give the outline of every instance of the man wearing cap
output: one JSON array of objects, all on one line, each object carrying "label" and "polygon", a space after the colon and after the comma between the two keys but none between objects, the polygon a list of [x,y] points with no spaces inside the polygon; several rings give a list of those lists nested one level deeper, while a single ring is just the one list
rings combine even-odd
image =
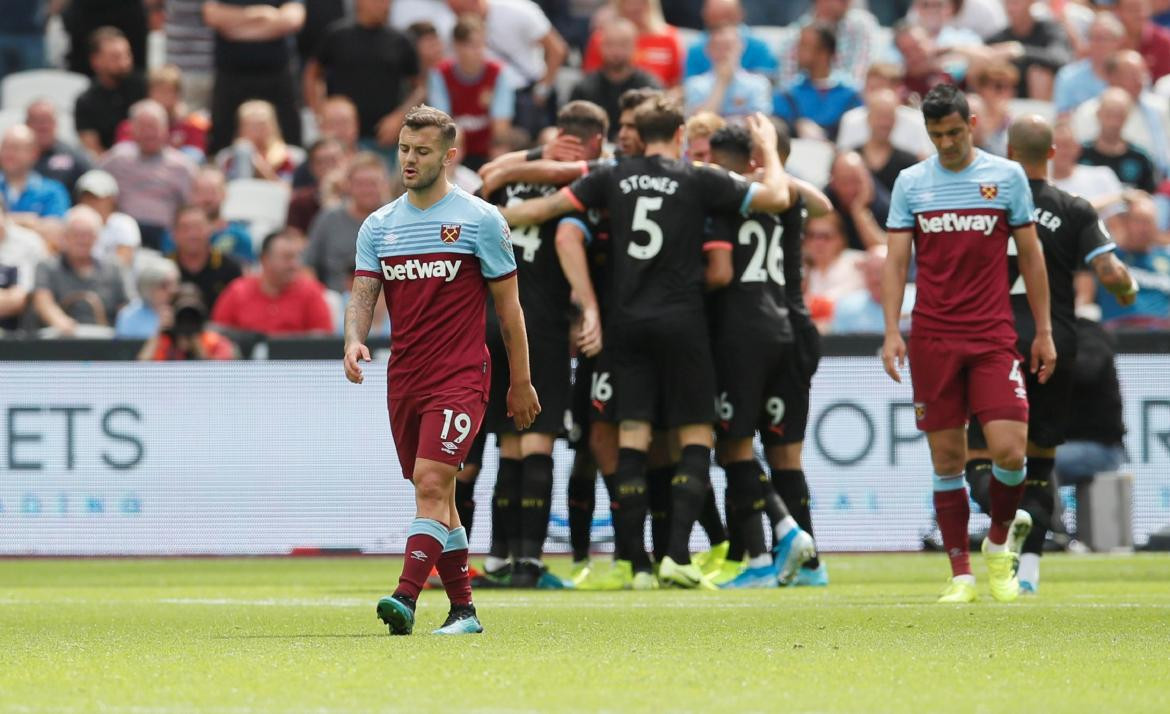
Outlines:
[{"label": "man wearing cap", "polygon": [[115,263],[120,269],[128,269],[132,266],[136,252],[141,245],[141,234],[137,223],[130,215],[116,211],[119,189],[115,178],[106,171],[95,169],[87,172],[78,179],[76,187],[78,205],[90,206],[101,216],[103,224],[95,249],[95,257],[107,262]]}]

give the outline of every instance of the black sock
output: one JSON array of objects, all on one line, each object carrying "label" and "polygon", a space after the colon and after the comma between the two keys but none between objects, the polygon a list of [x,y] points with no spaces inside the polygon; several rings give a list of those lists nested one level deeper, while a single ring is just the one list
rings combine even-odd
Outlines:
[{"label": "black sock", "polygon": [[635,449],[619,448],[618,470],[614,479],[616,492],[615,533],[621,544],[621,552],[631,561],[634,572],[649,572],[652,566],[644,545],[645,523],[648,504],[647,484],[645,473],[646,453]]},{"label": "black sock", "polygon": [[654,560],[659,563],[667,553],[669,547],[671,506],[670,483],[676,469],[672,464],[661,467],[656,467],[647,470],[648,501],[651,520],[651,534]]},{"label": "black sock", "polygon": [[710,466],[710,448],[699,445],[688,445],[683,447],[680,461],[671,485],[672,510],[671,515],[671,537],[668,555],[677,563],[685,565],[690,563],[690,536],[694,525],[703,508],[703,503],[710,486],[709,470]]},{"label": "black sock", "polygon": [[469,539],[471,533],[476,505],[474,498],[474,492],[475,480],[463,481],[457,479],[455,483],[455,499],[456,509],[461,523]]},{"label": "black sock", "polygon": [[617,560],[629,560],[629,556],[625,553],[621,538],[618,537],[617,497],[616,482],[616,474],[603,474],[602,479],[607,493],[608,507],[612,526],[614,533],[614,558]]},{"label": "black sock", "polygon": [[532,454],[523,458],[522,467],[520,518],[520,558],[540,560],[542,556],[543,546],[547,536],[551,504],[553,480],[553,459],[549,454]]},{"label": "black sock", "polygon": [[[773,469],[771,475],[772,485],[779,496],[800,528],[814,537],[811,516],[811,498],[804,472],[800,470],[794,470]],[[819,557],[815,556],[803,566],[812,569],[819,567]]]},{"label": "black sock", "polygon": [[730,498],[730,488],[725,493],[725,510],[727,521],[729,547],[726,559],[731,562],[742,562],[746,551],[746,547],[741,532],[741,520],[734,504]]},{"label": "black sock", "polygon": [[755,459],[726,465],[728,501],[736,511],[738,532],[748,556],[753,558],[768,552],[762,527],[761,518],[765,504],[763,485],[771,491],[771,486],[761,481],[761,470]]},{"label": "black sock", "polygon": [[992,460],[980,458],[968,460],[965,467],[966,480],[969,486],[970,496],[980,508],[984,514],[990,514],[991,510],[990,501],[990,483],[992,476]]},{"label": "black sock", "polygon": [[572,556],[574,561],[583,561],[589,557],[592,521],[595,508],[595,489],[596,475],[591,469],[588,473],[574,474],[569,479],[567,493],[567,504]]},{"label": "black sock", "polygon": [[706,534],[712,546],[727,540],[728,532],[723,523],[722,518],[717,506],[714,490],[708,479],[708,485],[699,519],[699,523]]},{"label": "black sock", "polygon": [[1032,528],[1022,547],[1023,553],[1042,554],[1045,539],[1052,526],[1052,522],[1056,504],[1056,481],[1054,473],[1054,459],[1046,458],[1028,457],[1026,465],[1026,476],[1024,493],[1020,506],[1031,515],[1033,522]]},{"label": "black sock", "polygon": [[510,554],[518,556],[519,518],[521,467],[521,460],[500,457],[496,481],[494,488],[491,513],[492,529],[489,555],[499,558],[507,558]]}]

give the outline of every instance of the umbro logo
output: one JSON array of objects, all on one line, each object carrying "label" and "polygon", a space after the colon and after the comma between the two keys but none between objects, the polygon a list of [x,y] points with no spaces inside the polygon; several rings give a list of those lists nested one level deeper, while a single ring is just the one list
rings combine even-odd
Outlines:
[{"label": "umbro logo", "polygon": [[391,233],[387,236],[386,241],[387,243],[392,244],[399,240],[399,236]]},{"label": "umbro logo", "polygon": [[424,551],[419,550],[415,550],[410,553],[410,557],[416,560],[424,562],[427,561],[428,557]]},{"label": "umbro logo", "polygon": [[467,565],[463,565],[462,567],[461,565],[461,572],[464,573],[468,573],[469,569]]},{"label": "umbro logo", "polygon": [[449,455],[453,455],[458,451],[458,447],[455,443],[448,441],[442,442],[442,450]]}]

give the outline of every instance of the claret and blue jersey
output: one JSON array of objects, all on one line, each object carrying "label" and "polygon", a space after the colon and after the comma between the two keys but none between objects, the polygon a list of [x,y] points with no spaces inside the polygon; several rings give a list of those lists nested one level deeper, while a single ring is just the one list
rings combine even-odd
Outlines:
[{"label": "claret and blue jersey", "polygon": [[453,185],[448,195],[425,210],[415,207],[405,195],[368,216],[357,236],[356,276],[381,280],[392,325],[392,353],[388,369],[390,397],[435,393],[446,390],[467,388],[487,393],[490,365],[484,338],[486,282],[514,276],[516,267],[508,226],[495,207]]},{"label": "claret and blue jersey", "polygon": [[901,172],[895,183],[887,225],[889,232],[912,232],[917,262],[917,298],[912,320],[912,334],[922,336],[979,338],[1014,344],[1016,339],[1009,293],[1008,242],[1013,230],[1033,223],[1033,197],[1024,171],[1018,163],[974,149],[976,156],[962,171],[953,172],[942,167],[935,155]]}]

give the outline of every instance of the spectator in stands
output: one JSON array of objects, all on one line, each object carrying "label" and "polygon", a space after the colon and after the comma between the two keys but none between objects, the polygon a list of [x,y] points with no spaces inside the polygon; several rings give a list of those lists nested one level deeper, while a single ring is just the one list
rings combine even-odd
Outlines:
[{"label": "spectator in stands", "polygon": [[23,315],[33,292],[38,265],[49,257],[44,241],[32,231],[10,220],[0,200],[0,336],[18,329]]},{"label": "spectator in stands", "polygon": [[1012,60],[1019,73],[1020,80],[1015,90],[1014,95],[1044,100],[1052,100],[1055,74],[1073,59],[1072,47],[1064,29],[1056,19],[1048,17],[1037,18],[1032,11],[1036,0],[1003,0],[1009,24],[1007,28],[987,39],[987,44],[1003,46],[1015,42],[1021,46],[1023,52]]},{"label": "spectator in stands", "polygon": [[69,36],[70,49],[66,57],[67,70],[95,77],[98,70],[93,64],[93,56],[87,45],[96,31],[105,28],[115,29],[126,38],[135,70],[140,74],[146,70],[148,24],[145,2],[127,1],[76,0],[66,3],[61,15],[63,24]]},{"label": "spectator in stands", "polygon": [[866,287],[860,267],[866,256],[865,251],[849,248],[842,230],[841,218],[835,211],[822,216],[808,218],[805,224],[804,239],[804,255],[807,265],[805,277],[805,298],[812,317],[821,332],[826,332],[832,319],[835,304],[841,297]]},{"label": "spectator in stands", "polygon": [[[882,96],[881,91],[892,91],[895,104],[893,126],[890,135],[890,142],[894,147],[920,158],[932,154],[935,150],[926,131],[923,116],[919,110],[901,104],[901,72],[891,65],[879,63],[873,67],[867,77],[866,90],[863,96],[867,104],[872,98]],[[842,117],[838,130],[837,145],[840,150],[853,149],[866,142],[870,136],[869,117],[870,110],[867,105],[847,111]]]},{"label": "spectator in stands", "polygon": [[444,43],[434,24],[428,21],[421,21],[411,24],[407,29],[406,34],[414,45],[418,58],[419,71],[417,75],[421,78],[428,77],[430,72],[443,60],[445,51]]},{"label": "spectator in stands", "polygon": [[[1149,75],[1144,60],[1136,51],[1122,50],[1107,62],[1108,84],[1124,89],[1134,102],[1134,110],[1123,132],[1131,142],[1146,150],[1163,176],[1170,174],[1170,110],[1165,99],[1149,90]],[[1083,106],[1078,111],[1090,111]]]},{"label": "spectator in stands", "polygon": [[328,288],[342,294],[349,292],[356,256],[356,237],[361,225],[369,215],[389,200],[389,175],[384,163],[375,154],[360,154],[351,161],[347,169],[348,197],[341,205],[321,212],[314,221],[308,233],[309,243],[304,256],[304,262],[315,274],[318,280]]},{"label": "spectator in stands", "polygon": [[1106,328],[1170,329],[1170,248],[1159,244],[1156,206],[1147,194],[1135,191],[1127,194],[1128,207],[1123,230],[1115,232],[1114,237],[1118,245],[1116,255],[1127,267],[1140,288],[1135,301],[1131,306],[1123,307],[1102,288],[1098,286],[1097,303],[1102,309],[1102,323]]},{"label": "spectator in stands", "polygon": [[937,84],[956,84],[955,80],[942,66],[939,61],[940,53],[934,41],[925,29],[919,26],[903,22],[895,28],[894,43],[902,59],[904,72],[899,89],[899,95],[904,103],[917,106],[925,95]]},{"label": "spectator in stands", "polygon": [[1116,14],[1125,31],[1124,47],[1139,52],[1143,58],[1154,81],[1170,73],[1170,31],[1151,21],[1152,14],[1149,0],[1116,0],[1115,9]]},{"label": "spectator in stands", "polygon": [[1112,170],[1123,185],[1154,194],[1157,184],[1154,165],[1146,153],[1123,138],[1122,131],[1133,108],[1132,100],[1125,91],[1117,87],[1110,87],[1104,91],[1100,97],[1096,113],[1099,132],[1095,140],[1084,145],[1079,162],[1091,166],[1104,166]]},{"label": "spectator in stands", "polygon": [[[829,332],[835,334],[884,334],[884,320],[881,299],[882,274],[887,256],[886,245],[877,245],[868,250],[861,267],[864,280],[864,288],[843,295],[836,301]],[[916,289],[914,283],[908,283],[905,288],[899,323],[903,330],[908,329],[916,295]]]},{"label": "spectator in stands", "polygon": [[[190,112],[182,99],[183,95],[182,89],[183,81],[181,72],[176,65],[164,65],[150,71],[148,77],[148,97],[158,102],[167,111],[169,134],[169,145],[186,153],[195,161],[202,162],[206,152],[210,124],[207,116],[199,112]],[[132,140],[130,124],[128,118],[119,124],[116,137],[118,142]]]},{"label": "spectator in stands", "polygon": [[991,37],[1004,30],[1009,23],[1002,5],[1003,0],[948,0],[948,4],[952,17],[951,22],[956,28],[974,33],[983,41],[987,41]]},{"label": "spectator in stands", "polygon": [[[797,27],[801,28],[816,23],[827,25],[833,30],[837,41],[833,70],[842,72],[858,86],[862,85],[871,62],[878,56],[880,48],[874,48],[877,30],[877,22],[871,13],[859,7],[851,7],[849,0],[815,0],[812,9],[797,21]],[[799,70],[797,54],[799,35],[781,53],[780,85],[785,86],[795,81]]]},{"label": "spectator in stands", "polygon": [[166,63],[179,67],[182,75],[183,101],[189,106],[198,110],[210,109],[213,80],[215,33],[203,22],[201,10],[204,0],[166,0],[164,33],[165,37]]},{"label": "spectator in stands", "polygon": [[1054,80],[1053,103],[1058,114],[1070,113],[1083,103],[1098,96],[1108,86],[1106,65],[1109,59],[1121,49],[1125,34],[1123,26],[1111,12],[1099,12],[1088,29],[1087,56],[1059,69]]},{"label": "spectator in stands", "polygon": [[583,100],[592,102],[605,109],[610,118],[610,141],[616,139],[620,115],[619,100],[622,94],[628,90],[648,87],[657,88],[661,85],[656,77],[634,65],[636,47],[637,27],[630,21],[621,17],[616,17],[607,22],[600,30],[599,51],[602,65],[595,71],[589,73],[572,89],[571,100]]},{"label": "spectator in stands", "polygon": [[802,75],[793,83],[775,94],[774,114],[783,119],[794,129],[793,135],[802,138],[835,140],[841,118],[845,112],[862,105],[862,100],[850,77],[832,69],[837,49],[837,37],[829,25],[815,23],[801,28],[797,48],[797,61]]},{"label": "spectator in stands", "polygon": [[232,342],[226,337],[206,328],[207,310],[197,291],[193,290],[188,286],[181,286],[173,303],[161,311],[157,329],[144,344],[138,356],[141,361],[220,360],[235,359],[238,355]]},{"label": "spectator in stands", "polygon": [[[229,221],[222,216],[222,209],[226,196],[226,180],[223,172],[213,166],[203,166],[198,169],[193,181],[189,199],[191,204],[198,206],[204,210],[212,225],[211,246],[225,255],[229,256],[244,265],[249,265],[256,260],[252,234],[246,222],[240,221]],[[173,241],[168,240],[164,247],[164,253],[174,250]]]},{"label": "spectator in stands", "polygon": [[205,304],[215,306],[220,296],[234,280],[242,275],[241,266],[234,258],[213,246],[212,241],[214,223],[202,207],[192,204],[181,207],[176,213],[174,233],[175,250],[168,257],[175,262],[179,269],[182,283],[193,284],[198,288]]},{"label": "spectator in stands", "polygon": [[266,100],[274,106],[283,137],[295,145],[300,143],[301,129],[295,89],[291,72],[291,51],[287,37],[297,33],[303,25],[305,17],[304,6],[296,0],[208,0],[202,8],[204,22],[216,32],[215,57],[215,80],[212,103],[212,137],[209,152],[217,152],[230,144],[237,133],[237,111],[241,104],[254,99]]},{"label": "spectator in stands", "polygon": [[685,123],[686,145],[686,156],[689,160],[707,163],[711,161],[710,139],[713,134],[726,125],[726,121],[718,115],[711,112],[701,112],[690,117]]},{"label": "spectator in stands", "polygon": [[346,159],[342,146],[336,139],[324,138],[314,143],[309,150],[307,161],[301,166],[307,166],[312,178],[312,183],[295,189],[290,200],[286,224],[308,234],[311,223],[323,207],[332,206],[340,199],[341,188],[339,184],[343,182]]},{"label": "spectator in stands", "polygon": [[[464,143],[462,131],[457,131],[456,138],[453,146],[456,150],[455,158],[447,165],[445,173],[448,180],[468,193],[473,194],[479,193],[483,186],[483,181],[477,172],[464,165]],[[390,181],[390,188],[391,200],[405,192],[405,187],[399,182]],[[555,126],[550,128],[555,130]]]},{"label": "spectator in stands", "polygon": [[119,338],[134,339],[147,339],[157,334],[160,330],[161,317],[172,311],[172,304],[178,291],[180,280],[179,270],[173,262],[162,257],[152,256],[143,260],[138,273],[136,289],[139,297],[131,301],[118,312],[115,324],[115,336]]},{"label": "spectator in stands", "polygon": [[60,236],[61,220],[71,203],[66,189],[58,182],[44,177],[33,170],[37,160],[37,148],[35,136],[26,125],[16,125],[6,130],[0,140],[0,189],[9,213],[14,221],[36,232],[52,246],[56,246]]},{"label": "spectator in stands", "polygon": [[360,137],[371,146],[396,147],[402,120],[407,110],[423,100],[418,57],[410,38],[387,25],[390,3],[386,0],[356,0],[354,16],[335,22],[328,27],[304,69],[303,92],[307,105],[318,115],[326,96],[341,95],[349,98],[357,105],[360,121]]},{"label": "spectator in stands", "polygon": [[1057,448],[1055,458],[1055,475],[1061,485],[1074,485],[1090,481],[1098,473],[1115,471],[1127,461],[1123,440],[1126,433],[1123,415],[1123,402],[1115,363],[1112,339],[1095,320],[1077,316],[1077,350],[1071,375],[1072,403],[1078,405],[1071,412],[1065,435],[1066,441]]},{"label": "spectator in stands", "polygon": [[1019,72],[1013,64],[1005,61],[995,61],[980,65],[973,73],[971,81],[982,101],[983,106],[977,121],[979,133],[982,138],[977,145],[984,150],[1002,157],[1007,156],[1007,135],[1012,119],[1009,103],[1014,98],[1019,81]]},{"label": "spectator in stands", "polygon": [[157,101],[146,99],[135,104],[130,111],[132,141],[120,143],[104,156],[98,166],[114,177],[119,187],[119,209],[138,221],[144,247],[157,250],[161,246],[164,233],[172,227],[173,219],[178,208],[186,203],[195,171],[195,164],[190,158],[168,145],[168,120],[166,111]]},{"label": "spectator in stands", "polygon": [[[702,12],[703,24],[708,29],[731,25],[737,27],[743,47],[739,65],[745,70],[769,76],[777,72],[779,64],[773,50],[763,41],[753,35],[750,29],[744,22],[744,10],[739,0],[704,0]],[[687,52],[684,75],[688,78],[711,71],[712,63],[706,52],[707,33],[703,33]]]},{"label": "spectator in stands", "polygon": [[73,336],[80,325],[110,326],[118,311],[128,301],[121,276],[116,266],[95,259],[93,255],[101,228],[101,217],[89,206],[77,206],[69,210],[65,220],[61,254],[38,265],[32,304],[41,325],[52,328],[56,335]]},{"label": "spectator in stands", "polygon": [[262,242],[259,272],[238,278],[230,284],[212,310],[212,321],[225,328],[273,335],[288,334],[328,334],[332,332],[332,316],[323,295],[324,286],[303,274],[301,259],[301,239],[285,230],[270,235]]},{"label": "spectator in stands", "polygon": [[121,31],[110,27],[103,27],[94,32],[89,42],[90,61],[95,74],[91,84],[76,100],[74,114],[75,126],[82,146],[94,156],[102,154],[114,144],[118,125],[128,114],[131,105],[145,97],[146,89],[143,77],[135,71],[129,43]]},{"label": "spectator in stands", "polygon": [[837,214],[837,221],[849,248],[863,250],[886,243],[886,236],[883,230],[890,206],[890,194],[883,185],[875,181],[861,156],[855,152],[842,152],[835,157],[831,168],[829,182],[825,189],[825,194],[831,201]]},{"label": "spectator in stands", "polygon": [[[620,17],[628,20],[635,25],[637,33],[633,65],[655,76],[664,87],[674,87],[681,82],[684,53],[676,28],[666,23],[663,17],[659,0],[611,0],[609,14],[598,19]],[[601,46],[602,30],[596,29],[591,36],[584,55],[583,69],[588,73],[602,68]]]},{"label": "spectator in stands", "polygon": [[[356,105],[347,97],[336,96],[327,98],[323,103],[321,113],[317,118],[320,138],[336,140],[340,144],[345,161],[351,158],[358,152],[359,123]],[[307,160],[299,165],[293,174],[293,189],[316,185],[317,179],[312,172]]]},{"label": "spectator in stands", "polygon": [[68,191],[72,191],[78,178],[92,167],[85,152],[58,139],[57,134],[58,125],[55,105],[50,101],[42,99],[31,102],[26,109],[26,123],[34,135],[39,155],[34,170],[45,177],[60,182]]},{"label": "spectator in stands", "polygon": [[[92,207],[103,221],[95,249],[95,258],[118,268],[125,277],[131,273],[137,252],[141,245],[141,234],[137,222],[129,216],[116,210],[119,191],[117,182],[108,172],[94,169],[81,176],[76,187],[78,204]],[[126,294],[133,295],[132,291],[128,289]]]},{"label": "spectator in stands", "polygon": [[3,14],[0,14],[0,77],[23,71],[42,68],[45,64],[45,34],[47,14],[41,3],[33,2],[17,2],[5,5]]},{"label": "spectator in stands", "polygon": [[894,183],[899,173],[919,161],[917,156],[894,145],[891,139],[897,120],[897,112],[898,102],[896,93],[891,89],[880,89],[867,94],[865,102],[866,116],[870,137],[862,144],[854,149],[860,155],[869,171],[877,182],[888,191],[892,192]]},{"label": "spectator in stands", "polygon": [[291,183],[294,172],[305,159],[303,150],[285,143],[274,106],[265,100],[249,100],[239,105],[237,126],[238,134],[233,145],[220,151],[215,158],[216,163],[230,178],[253,178]]},{"label": "spectator in stands", "polygon": [[743,117],[756,112],[768,113],[771,103],[771,85],[766,77],[742,69],[738,60],[743,50],[742,41],[737,27],[732,24],[710,30],[707,45],[707,53],[713,68],[710,72],[691,77],[684,82],[684,95],[687,114],[706,111],[713,112],[728,118]]},{"label": "spectator in stands", "polygon": [[454,57],[443,62],[431,74],[428,85],[428,101],[435,107],[451,115],[465,136],[466,163],[475,170],[490,158],[493,140],[510,132],[515,109],[514,92],[515,79],[503,64],[487,57],[484,26],[481,19],[471,14],[459,18],[453,31]]},{"label": "spectator in stands", "polygon": [[[1018,43],[1004,43],[993,46],[985,46],[980,32],[960,23],[956,13],[958,9],[956,0],[916,0],[909,20],[925,29],[932,41],[936,52],[941,54],[940,60],[942,69],[959,82],[966,78],[969,65],[993,61],[1009,61],[1023,54],[1023,47]],[[991,34],[998,32],[1006,26],[1005,22],[992,29]]]},{"label": "spectator in stands", "polygon": [[1067,121],[1059,121],[1054,126],[1053,137],[1054,153],[1052,158],[1050,179],[1055,186],[1071,193],[1082,196],[1093,204],[1103,218],[1107,219],[1125,209],[1122,203],[1123,187],[1112,170],[1102,166],[1089,166],[1079,163],[1083,150]]}]

